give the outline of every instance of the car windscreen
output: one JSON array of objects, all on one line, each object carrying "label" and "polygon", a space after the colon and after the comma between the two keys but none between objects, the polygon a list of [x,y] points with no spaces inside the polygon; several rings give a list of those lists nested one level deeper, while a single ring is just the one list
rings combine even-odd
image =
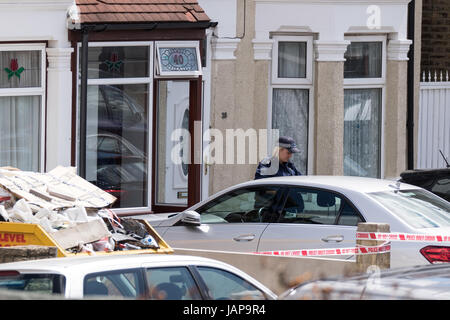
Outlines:
[{"label": "car windscreen", "polygon": [[414,189],[410,190],[398,190],[369,193],[369,196],[377,201],[412,227],[417,228],[427,228],[450,227],[450,203],[438,197],[423,189]]},{"label": "car windscreen", "polygon": [[63,294],[65,291],[65,283],[66,281],[64,276],[59,274],[39,273],[22,274],[15,271],[0,271],[0,290],[16,290],[26,292],[31,292],[49,294]]}]

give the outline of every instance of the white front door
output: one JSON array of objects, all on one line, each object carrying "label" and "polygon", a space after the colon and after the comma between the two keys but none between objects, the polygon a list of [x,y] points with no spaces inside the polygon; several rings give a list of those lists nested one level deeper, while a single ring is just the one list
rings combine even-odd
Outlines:
[{"label": "white front door", "polygon": [[[177,152],[181,159],[188,150],[183,146],[186,138],[188,137],[184,134],[189,130],[189,81],[167,81],[167,114],[166,139],[166,160],[165,191],[165,203],[174,204],[187,204],[188,190],[188,164],[183,161],[181,163],[174,161],[172,152]],[[185,129],[181,131],[176,129]]]}]

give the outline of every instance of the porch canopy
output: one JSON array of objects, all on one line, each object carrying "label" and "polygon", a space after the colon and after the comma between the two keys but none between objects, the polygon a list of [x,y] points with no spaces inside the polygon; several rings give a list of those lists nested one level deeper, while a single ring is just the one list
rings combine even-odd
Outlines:
[{"label": "porch canopy", "polygon": [[[80,159],[85,159],[86,141],[87,85],[87,72],[88,68],[87,61],[89,36],[107,32],[119,32],[129,40],[137,36],[138,30],[140,35],[144,32],[160,30],[166,32],[171,31],[187,33],[191,30],[200,29],[204,30],[217,24],[211,21],[196,0],[76,0],[75,5],[70,11],[68,17],[68,27],[72,32],[81,34],[81,41],[82,45],[80,69],[81,73],[80,108],[80,125],[79,129],[80,139]],[[86,167],[84,161],[80,161],[79,172],[81,177],[86,177]]]}]

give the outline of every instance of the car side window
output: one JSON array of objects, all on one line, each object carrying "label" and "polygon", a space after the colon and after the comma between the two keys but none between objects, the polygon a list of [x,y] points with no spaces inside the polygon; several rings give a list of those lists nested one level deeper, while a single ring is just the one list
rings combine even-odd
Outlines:
[{"label": "car side window", "polygon": [[274,186],[265,186],[263,187],[253,187],[234,190],[211,201],[207,204],[196,211],[200,213],[202,223],[231,223],[254,222],[265,222],[269,220],[271,215],[276,214],[277,206],[280,201],[281,193],[281,188]]},{"label": "car side window", "polygon": [[343,200],[343,204],[342,207],[337,223],[338,225],[357,226],[358,223],[363,221],[361,217],[351,205],[345,200]]},{"label": "car side window", "polygon": [[447,178],[442,178],[437,180],[435,184],[433,186],[431,190],[434,193],[441,195],[450,195],[450,178],[445,177]]},{"label": "car side window", "polygon": [[100,272],[86,275],[84,279],[84,296],[110,296],[123,297],[135,299],[142,297],[144,294],[143,280],[138,269],[133,269],[131,270],[124,270]]},{"label": "car side window", "polygon": [[294,188],[290,188],[285,202],[279,222],[284,223],[318,224],[325,224],[330,225],[334,224],[340,212],[341,207],[345,201],[342,200],[340,196],[328,191],[304,188]]},{"label": "car side window", "polygon": [[197,269],[208,289],[209,294],[213,300],[261,300],[265,299],[264,293],[247,281],[232,273],[221,269],[210,267],[204,267],[198,266]]},{"label": "car side window", "polygon": [[150,268],[146,269],[147,284],[149,285],[150,299],[157,300],[201,300],[202,298],[199,290],[191,274],[187,268],[183,267],[165,267],[163,268]]}]

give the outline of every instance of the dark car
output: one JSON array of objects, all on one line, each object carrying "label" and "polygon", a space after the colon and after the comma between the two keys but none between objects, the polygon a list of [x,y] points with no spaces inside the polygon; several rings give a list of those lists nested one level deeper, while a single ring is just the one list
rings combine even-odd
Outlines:
[{"label": "dark car", "polygon": [[423,169],[409,170],[405,171],[400,174],[401,178],[399,181],[421,187],[433,193],[450,202],[450,166],[449,168],[437,169]]},{"label": "dark car", "polygon": [[324,300],[342,300],[346,299],[363,300],[412,300],[416,299],[425,300],[446,300],[450,299],[450,264],[434,264],[436,265],[419,266],[384,270],[377,272],[369,273],[346,278],[338,278],[326,280],[318,280],[303,283],[283,293],[279,296],[279,300],[301,300],[305,299]]}]

